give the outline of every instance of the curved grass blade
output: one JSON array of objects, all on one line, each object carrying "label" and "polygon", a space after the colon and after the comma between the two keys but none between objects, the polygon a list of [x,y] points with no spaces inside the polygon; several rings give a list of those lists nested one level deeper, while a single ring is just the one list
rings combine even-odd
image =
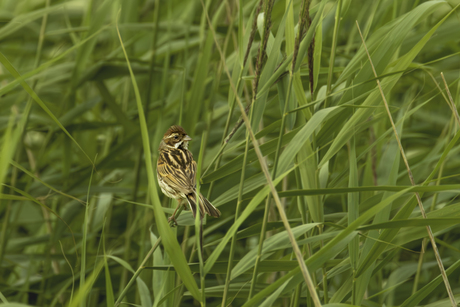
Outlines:
[{"label": "curved grass blade", "polygon": [[130,73],[132,84],[134,89],[139,116],[140,126],[143,146],[146,158],[145,160],[148,179],[148,185],[153,209],[155,213],[155,219],[162,241],[164,247],[176,269],[184,284],[195,299],[200,300],[201,295],[196,283],[187,264],[185,257],[164,215],[158,195],[151,155],[149,134],[142,103],[139,91],[135,77],[132,71],[128,56],[124,47],[120,32],[117,26],[117,31],[118,35]]}]

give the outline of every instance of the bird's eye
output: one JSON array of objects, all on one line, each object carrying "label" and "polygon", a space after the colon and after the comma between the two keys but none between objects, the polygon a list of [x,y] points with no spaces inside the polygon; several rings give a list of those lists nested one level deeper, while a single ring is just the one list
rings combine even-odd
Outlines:
[{"label": "bird's eye", "polygon": [[177,141],[178,137],[177,134],[175,137],[174,135],[174,139],[176,139]]}]

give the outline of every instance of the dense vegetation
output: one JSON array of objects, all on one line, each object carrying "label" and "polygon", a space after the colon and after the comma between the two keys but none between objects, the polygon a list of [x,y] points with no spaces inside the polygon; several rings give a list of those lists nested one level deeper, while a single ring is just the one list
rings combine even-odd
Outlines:
[{"label": "dense vegetation", "polygon": [[[1,186],[0,213],[0,306],[258,306],[312,306],[341,304],[364,306],[451,306],[460,300],[460,231],[459,181],[460,119],[456,110],[460,103],[460,1],[456,0],[304,0],[261,0],[233,1],[199,0],[73,0],[4,0],[0,2],[0,178]],[[173,124],[181,124],[192,138],[190,149],[198,162],[199,188],[223,214],[219,219],[207,218],[204,228],[204,248],[202,256],[195,235],[198,224],[189,211],[182,211],[176,227],[168,227],[167,218],[177,203],[163,195],[157,185],[155,168],[158,145],[165,130]]]}]

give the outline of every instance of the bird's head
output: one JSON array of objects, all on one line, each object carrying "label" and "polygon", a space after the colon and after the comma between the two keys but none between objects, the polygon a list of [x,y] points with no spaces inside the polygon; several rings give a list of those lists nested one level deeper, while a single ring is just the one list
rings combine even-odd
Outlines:
[{"label": "bird's head", "polygon": [[188,143],[191,139],[192,140],[190,136],[188,136],[184,129],[180,126],[176,125],[172,125],[166,132],[163,137],[162,142],[165,145],[170,148],[175,147],[173,148],[180,149],[188,149]]}]

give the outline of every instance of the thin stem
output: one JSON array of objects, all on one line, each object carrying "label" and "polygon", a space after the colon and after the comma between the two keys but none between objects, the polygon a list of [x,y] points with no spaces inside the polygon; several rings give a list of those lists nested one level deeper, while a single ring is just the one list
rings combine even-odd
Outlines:
[{"label": "thin stem", "polygon": [[[258,92],[258,87],[262,69],[266,58],[266,52],[267,44],[269,39],[271,26],[271,14],[274,3],[274,0],[266,0],[265,7],[265,14],[263,30],[261,43],[259,47],[256,63],[255,72],[254,74],[255,78],[253,83],[253,87],[252,98],[251,103],[247,105],[245,109],[244,108],[246,117],[252,104],[255,103]],[[225,140],[227,144],[241,126],[245,118],[241,117],[240,118],[233,128],[232,130]],[[262,3],[260,0],[257,12],[259,11]],[[235,98],[239,95],[235,92]],[[253,26],[254,27],[256,23],[254,23]],[[257,19],[257,16],[254,18]],[[235,88],[238,89],[238,86]],[[231,86],[234,87],[234,85]]]},{"label": "thin stem", "polygon": [[[266,230],[266,224],[267,226],[270,204],[270,195],[268,195],[265,206],[264,216],[263,218],[262,227],[259,239],[258,253],[257,255],[253,273],[253,281],[251,284],[250,292],[247,300],[251,299],[254,293],[255,285],[257,280],[263,247],[263,244],[265,240]],[[288,103],[290,96],[293,76],[291,71],[287,93],[284,108],[277,146],[275,157],[274,165],[272,173],[272,180],[276,178],[277,168],[280,154],[281,146],[285,128],[285,121],[287,114],[287,109]]]},{"label": "thin stem", "polygon": [[[83,289],[85,282],[86,260],[86,252],[87,234],[89,223],[90,192],[94,168],[93,167],[92,172],[90,178],[87,192],[87,196],[85,209],[85,213],[83,225],[83,234],[81,250],[81,260],[80,281],[80,289]],[[82,307],[86,306],[86,296],[84,292],[80,305]]]},{"label": "thin stem", "polygon": [[[243,200],[244,184],[245,175],[247,160],[247,156],[249,148],[249,135],[247,132],[246,137],[246,142],[244,156],[243,158],[242,171],[240,179],[240,183],[239,187],[238,198],[235,213],[235,223],[239,216],[240,211],[240,207]],[[231,278],[231,273],[233,266],[234,251],[237,238],[237,234],[236,231],[232,238],[229,257],[225,285],[223,297],[222,302],[222,307],[225,307],[226,302]],[[254,283],[255,285],[255,279],[251,284],[251,291],[253,288]],[[252,117],[253,108],[251,108],[251,119]]]},{"label": "thin stem", "polygon": [[255,286],[257,282],[259,264],[261,260],[262,251],[263,247],[263,243],[265,239],[266,227],[268,220],[269,213],[270,195],[268,195],[266,201],[265,205],[261,231],[259,239],[258,250],[258,251],[254,267],[252,281],[248,298],[248,302],[251,299],[254,294]]},{"label": "thin stem", "polygon": [[441,73],[445,86],[449,96],[449,98],[446,96],[434,77],[430,72],[425,69],[424,70],[431,78],[436,86],[439,90],[444,99],[453,113],[458,125],[459,125],[460,128],[460,117],[458,116],[458,112],[454,103],[447,84],[445,79],[444,78],[443,73]]},{"label": "thin stem", "polygon": [[[196,197],[197,203],[195,219],[195,229],[196,245],[200,248],[197,248],[197,253],[199,261],[200,274],[201,292],[201,306],[204,307],[206,306],[206,296],[205,289],[206,291],[205,280],[204,266],[203,253],[203,218],[201,217],[201,213],[199,209],[200,193],[201,186],[198,179],[196,190]],[[196,178],[200,178],[205,144],[207,138],[206,134],[209,129],[206,129],[202,136],[200,149],[200,153],[197,165]],[[208,117],[208,128],[210,123],[210,117]]]},{"label": "thin stem", "polygon": [[287,112],[288,106],[288,102],[290,98],[292,85],[293,74],[291,72],[290,76],[286,97],[281,125],[279,135],[275,157],[273,170],[272,179],[275,179],[276,177],[278,165],[281,148],[282,140],[284,135],[285,125],[286,118],[288,114]]},{"label": "thin stem", "polygon": [[[235,102],[234,97],[230,103],[230,108],[228,113],[223,135],[222,136],[221,147],[218,152],[209,165],[203,173],[202,176],[205,176],[210,169],[215,162],[214,170],[217,170],[220,165],[223,150],[225,149],[227,145],[229,140],[225,140],[229,130],[231,118],[234,110]],[[242,75],[244,71],[245,64],[251,48],[256,26],[256,23],[254,23],[249,42],[246,52],[245,57],[243,64],[240,69],[236,87],[238,89],[242,79]],[[208,197],[210,196],[214,187],[214,180],[210,185],[208,192]],[[229,30],[226,37],[226,41],[224,49],[225,50],[228,44],[227,43],[229,36],[231,32],[230,29],[233,27],[229,27]],[[223,64],[221,61],[217,75],[220,79],[220,74]],[[261,3],[259,3],[258,11],[260,9]],[[231,25],[233,22],[233,18],[230,23]],[[216,81],[216,85],[220,84]],[[256,17],[254,20],[256,21]]]},{"label": "thin stem", "polygon": [[[154,17],[153,17],[155,24],[152,37],[152,54],[150,59],[148,77],[148,83],[144,105],[144,111],[146,115],[146,120],[149,124],[148,108],[152,97],[152,92],[153,86],[151,86],[153,82],[154,68],[156,53],[157,34],[159,26],[159,0],[155,0],[154,13]],[[143,147],[141,146],[139,150],[136,162],[135,173],[135,178],[132,197],[133,201],[135,202],[137,198],[137,194],[139,186],[140,177],[140,173],[142,165]]]},{"label": "thin stem", "polygon": [[428,242],[427,238],[424,238],[423,237],[421,250],[418,263],[416,277],[415,275],[414,282],[412,291],[412,295],[416,293],[419,281],[420,275],[422,268],[424,256]]},{"label": "thin stem", "polygon": [[458,113],[458,111],[455,104],[448,86],[443,74],[441,71],[441,76],[443,80],[448,96],[449,100],[451,104],[451,108],[453,112],[453,114],[459,126],[460,126],[460,117]]},{"label": "thin stem", "polygon": [[[357,21],[356,22],[363,44],[365,50],[369,59],[370,64],[377,82],[378,87],[380,91],[384,104],[398,144],[400,152],[406,167],[410,181],[412,186],[415,186],[415,182],[407,159],[402,145],[395,125],[387,102],[380,82],[372,61],[371,57],[369,53]],[[457,305],[456,301],[454,296],[440,256],[430,225],[429,224],[426,228],[440,271],[449,297],[451,302],[452,307],[456,307]],[[415,194],[419,207],[422,216],[425,220],[427,217],[419,193],[415,191]]]},{"label": "thin stem", "polygon": [[[325,265],[322,266],[323,281],[322,279],[323,285],[323,296],[324,304],[327,304],[329,300],[328,293],[327,273],[327,270]],[[320,236],[323,232],[323,228],[321,224],[319,228],[318,226],[319,234]],[[323,248],[324,246],[324,240],[321,240],[320,243],[320,248]],[[352,293],[354,292],[356,291],[352,291]]]},{"label": "thin stem", "polygon": [[333,38],[330,58],[328,75],[327,84],[326,97],[324,103],[324,108],[328,107],[327,106],[328,99],[327,98],[329,95],[331,91],[331,86],[334,66],[335,58],[335,51],[337,46],[338,34],[339,29],[340,25],[341,14],[342,0],[338,0],[337,8],[335,18],[335,22],[333,34]]},{"label": "thin stem", "polygon": [[161,241],[161,237],[159,237],[146,256],[132,277],[119,296],[116,302],[115,303],[115,307],[119,305],[121,301],[126,295],[131,286],[133,285],[136,280],[136,279],[144,268],[145,264],[150,257],[154,252],[159,245]]},{"label": "thin stem", "polygon": [[[412,290],[412,294],[416,294],[422,267],[425,252],[428,242],[427,238],[423,238],[422,245],[418,263],[417,270],[414,280],[413,288]],[[438,177],[436,181],[436,186],[439,186],[441,182],[442,178],[442,174],[444,169],[445,162],[445,159],[442,163],[438,173]],[[454,121],[454,115],[452,115],[452,118],[448,126],[447,132],[445,134],[445,136],[450,136],[452,132]],[[431,202],[430,212],[434,210],[437,202],[438,194],[439,193],[437,193],[433,195],[432,204]],[[449,144],[446,144],[446,150],[448,145]]]},{"label": "thin stem", "polygon": [[183,121],[183,117],[185,101],[186,82],[186,67],[184,67],[182,75],[182,82],[180,103],[179,120],[179,125],[181,126]]},{"label": "thin stem", "polygon": [[[268,195],[266,201],[264,210],[264,214],[261,231],[259,239],[258,251],[254,267],[253,275],[248,300],[250,300],[253,296],[259,272],[259,265],[261,260],[264,241],[265,241],[266,231],[269,213],[270,205],[270,195]],[[280,151],[285,128],[285,123],[287,112],[287,108],[290,96],[292,80],[293,76],[292,72],[293,72],[295,65],[295,61],[297,53],[294,52],[289,81],[288,90],[284,104],[284,108],[277,146],[275,157],[274,165],[272,173],[272,180],[276,178],[276,174]],[[297,40],[294,50],[298,50],[298,45],[301,40]],[[253,92],[257,93],[257,88],[255,88]],[[261,58],[259,54],[259,59],[261,62],[262,56]],[[270,18],[267,15],[266,18]],[[303,31],[300,29],[300,33]],[[255,94],[254,95],[254,101],[255,99]]]}]

